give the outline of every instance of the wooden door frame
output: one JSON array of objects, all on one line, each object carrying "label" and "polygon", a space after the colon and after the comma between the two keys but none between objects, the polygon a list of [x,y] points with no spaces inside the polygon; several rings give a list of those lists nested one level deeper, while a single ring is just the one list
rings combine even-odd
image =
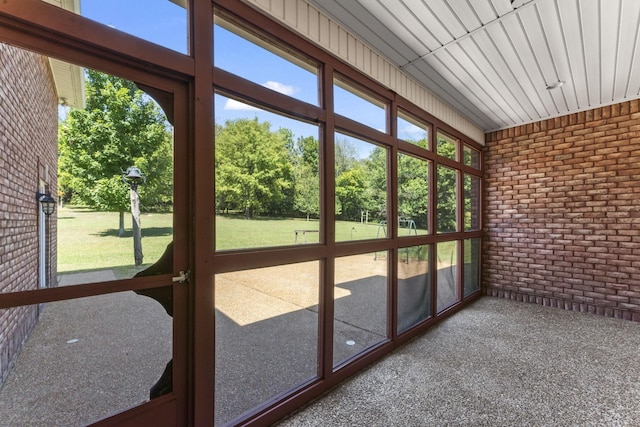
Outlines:
[{"label": "wooden door frame", "polygon": [[[193,90],[188,73],[191,69],[192,59],[100,25],[91,23],[83,18],[37,0],[22,0],[3,4],[0,8],[0,42],[110,74],[153,88],[166,100],[171,99],[174,130],[173,271],[168,274],[63,287],[55,287],[0,294],[0,309],[74,299],[132,290],[141,290],[164,286],[173,286],[173,392],[92,424],[99,426],[155,425],[160,426],[187,425],[193,373],[191,368],[192,322],[190,317],[192,308],[192,283],[176,284],[171,280],[180,272],[193,270],[193,198],[192,194],[193,170],[193,139],[190,107],[193,103]],[[145,52],[142,58],[123,55],[120,51],[122,45],[136,52]],[[148,59],[172,65],[166,67],[150,66]]]}]

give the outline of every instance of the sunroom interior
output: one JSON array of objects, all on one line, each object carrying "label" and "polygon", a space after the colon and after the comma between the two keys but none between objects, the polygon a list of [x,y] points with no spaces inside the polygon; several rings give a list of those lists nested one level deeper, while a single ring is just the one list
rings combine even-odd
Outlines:
[{"label": "sunroom interior", "polygon": [[[6,118],[0,129],[5,156],[4,228],[19,230],[2,234],[0,293],[0,410],[12,424],[77,425],[271,425],[482,299],[510,300],[625,321],[634,328],[640,320],[640,201],[635,190],[640,179],[640,71],[638,62],[640,3],[630,0],[479,0],[341,2],[337,0],[162,0],[106,5],[86,0],[11,0],[0,5],[0,110]],[[137,240],[123,220],[140,198],[144,261],[132,260],[130,240]],[[43,215],[33,193],[57,195],[57,212]],[[139,188],[126,183],[125,171],[132,166],[145,173]],[[16,155],[37,146],[32,160]]]}]

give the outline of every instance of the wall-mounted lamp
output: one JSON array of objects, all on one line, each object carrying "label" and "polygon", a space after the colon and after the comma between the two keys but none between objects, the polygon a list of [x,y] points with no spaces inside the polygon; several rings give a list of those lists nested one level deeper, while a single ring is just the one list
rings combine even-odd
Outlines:
[{"label": "wall-mounted lamp", "polygon": [[46,216],[49,216],[55,212],[56,202],[49,192],[44,193],[36,192],[36,200],[40,203],[42,211]]}]

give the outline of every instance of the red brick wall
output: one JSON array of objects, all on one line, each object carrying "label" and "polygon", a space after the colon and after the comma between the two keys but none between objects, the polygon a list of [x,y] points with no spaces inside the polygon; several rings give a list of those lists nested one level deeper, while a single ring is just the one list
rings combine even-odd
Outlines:
[{"label": "red brick wall", "polygon": [[[38,206],[35,195],[41,180],[49,184],[52,195],[56,196],[57,156],[57,97],[48,60],[38,55],[0,43],[0,289],[2,293],[39,288],[39,263]],[[38,319],[38,306],[29,306],[4,310],[0,310],[0,386],[6,378],[9,369]],[[49,220],[49,246],[47,250],[50,256],[49,284],[56,284],[56,223],[54,214]]]},{"label": "red brick wall", "polygon": [[483,219],[486,235],[483,247],[483,286],[486,294],[562,308],[640,321],[640,101],[636,100],[487,134],[485,157],[485,202]]}]

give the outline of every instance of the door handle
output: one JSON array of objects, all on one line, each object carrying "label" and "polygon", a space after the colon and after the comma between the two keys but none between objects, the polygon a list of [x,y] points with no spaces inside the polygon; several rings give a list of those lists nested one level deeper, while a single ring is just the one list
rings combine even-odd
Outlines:
[{"label": "door handle", "polygon": [[172,280],[173,283],[184,283],[189,281],[190,273],[189,271],[180,271],[178,276],[173,277]]}]

